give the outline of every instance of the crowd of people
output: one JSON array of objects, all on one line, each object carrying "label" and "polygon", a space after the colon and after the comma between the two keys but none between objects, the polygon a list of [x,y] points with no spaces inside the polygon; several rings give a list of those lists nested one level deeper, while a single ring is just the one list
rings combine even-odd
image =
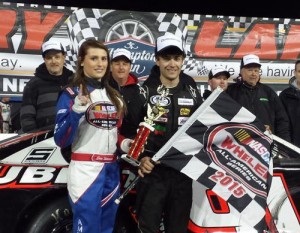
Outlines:
[{"label": "crowd of people", "polygon": [[[181,70],[186,55],[183,40],[171,34],[157,37],[155,49],[155,64],[152,68],[148,78],[142,85],[131,71],[131,52],[123,48],[117,49],[110,55],[107,46],[95,39],[88,39],[82,43],[78,51],[78,59],[75,73],[64,67],[66,51],[60,42],[49,40],[42,45],[42,55],[44,62],[36,69],[34,77],[25,86],[20,114],[21,128],[18,133],[25,133],[40,130],[54,129],[55,143],[69,154],[69,164],[67,184],[69,199],[73,213],[73,232],[98,232],[109,233],[113,232],[118,206],[113,202],[120,193],[120,165],[118,161],[120,154],[128,152],[141,122],[147,118],[150,109],[160,108],[164,111],[154,122],[154,129],[150,135],[139,158],[140,164],[136,171],[141,178],[137,185],[136,210],[138,232],[157,233],[163,216],[166,232],[179,233],[186,233],[192,201],[192,180],[182,173],[152,160],[152,156],[165,144],[217,87],[221,88],[234,99],[260,119],[268,131],[297,146],[300,146],[300,132],[297,118],[300,114],[300,61],[296,61],[294,74],[289,83],[289,87],[282,91],[279,96],[268,86],[260,82],[261,59],[255,54],[247,54],[241,59],[240,70],[240,79],[229,85],[230,72],[221,66],[212,67],[208,75],[208,89],[201,95],[193,78]],[[0,133],[11,133],[10,110],[9,98],[2,97],[0,104],[1,118]]]}]

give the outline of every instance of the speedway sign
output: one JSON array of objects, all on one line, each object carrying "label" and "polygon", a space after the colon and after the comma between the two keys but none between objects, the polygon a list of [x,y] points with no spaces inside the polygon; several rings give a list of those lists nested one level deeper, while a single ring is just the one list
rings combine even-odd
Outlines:
[{"label": "speedway sign", "polygon": [[129,49],[132,53],[133,62],[131,71],[142,81],[147,77],[155,61],[154,54],[155,40],[160,34],[171,33],[181,37],[185,42],[185,48],[187,52],[187,56],[184,62],[183,71],[194,77],[199,84],[206,84],[208,71],[215,65],[224,65],[235,79],[239,74],[240,60],[243,55],[250,53],[256,54],[261,58],[262,66],[261,71],[262,81],[275,87],[283,88],[293,74],[295,60],[299,57],[300,37],[300,25],[298,19],[245,17],[210,15],[128,11],[57,6],[0,2],[0,95],[21,96],[25,85],[34,74],[36,67],[43,62],[41,54],[41,44],[48,40],[58,40],[63,44],[67,52],[66,66],[74,71],[76,65],[78,48],[83,41],[91,37],[101,40],[109,47],[111,54],[114,49],[122,47]]}]

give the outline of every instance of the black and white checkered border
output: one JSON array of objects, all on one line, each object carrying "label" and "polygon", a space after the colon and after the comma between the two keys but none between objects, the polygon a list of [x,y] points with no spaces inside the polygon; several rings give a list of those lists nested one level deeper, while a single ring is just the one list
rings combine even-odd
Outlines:
[{"label": "black and white checkered border", "polygon": [[67,47],[66,66],[69,68],[75,69],[77,60],[78,49],[83,42],[89,38],[93,38],[97,39],[100,34],[100,30],[102,25],[102,17],[99,9],[81,8],[82,9],[75,10],[69,17],[67,21],[68,33],[69,38],[71,43]]},{"label": "black and white checkered border", "polygon": [[228,16],[216,15],[218,16],[210,15],[189,14],[178,14],[182,19],[188,27],[193,26],[199,26],[199,23],[203,20],[219,18],[221,20],[223,20],[228,23],[228,27],[231,28],[247,28],[255,21],[272,21],[278,23],[278,24],[280,28],[293,22],[295,22],[299,23],[300,19],[281,18],[253,17],[233,16]]},{"label": "black and white checkered border", "polygon": [[73,11],[79,8],[77,7],[67,7],[62,5],[62,6],[47,5],[37,4],[18,3],[13,2],[0,2],[0,7],[2,7],[19,8],[24,7],[29,8],[27,7],[34,8],[42,8],[46,9],[63,10],[68,10]]}]

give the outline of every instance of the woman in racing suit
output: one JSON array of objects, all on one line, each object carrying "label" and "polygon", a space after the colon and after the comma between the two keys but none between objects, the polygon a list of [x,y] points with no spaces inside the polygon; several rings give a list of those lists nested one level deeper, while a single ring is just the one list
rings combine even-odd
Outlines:
[{"label": "woman in racing suit", "polygon": [[[117,148],[117,141],[121,142],[121,138],[118,134],[118,129],[121,124],[122,116],[126,108],[119,94],[108,84],[109,72],[109,52],[106,46],[100,42],[93,39],[84,42],[79,49],[77,70],[71,86],[66,88],[60,95],[57,105],[57,110],[55,130],[54,135],[55,143],[62,148],[64,148],[71,145],[71,161],[69,165],[67,185],[70,201],[73,213],[73,232],[88,233],[111,233],[114,225],[115,217],[118,206],[114,202],[119,193],[120,170],[117,162],[115,153]],[[126,151],[125,145],[126,139],[119,145]]]}]

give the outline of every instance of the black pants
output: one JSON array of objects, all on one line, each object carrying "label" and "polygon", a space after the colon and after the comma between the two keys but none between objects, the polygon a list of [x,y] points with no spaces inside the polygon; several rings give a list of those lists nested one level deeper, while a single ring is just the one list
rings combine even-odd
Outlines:
[{"label": "black pants", "polygon": [[[138,223],[139,232],[146,233],[157,233],[159,229],[164,228],[166,233],[186,233],[189,219],[192,200],[192,179],[174,169],[160,165],[156,165],[152,172],[140,180],[137,186],[137,198],[136,203]],[[163,217],[163,225],[161,225],[161,220]]]}]

